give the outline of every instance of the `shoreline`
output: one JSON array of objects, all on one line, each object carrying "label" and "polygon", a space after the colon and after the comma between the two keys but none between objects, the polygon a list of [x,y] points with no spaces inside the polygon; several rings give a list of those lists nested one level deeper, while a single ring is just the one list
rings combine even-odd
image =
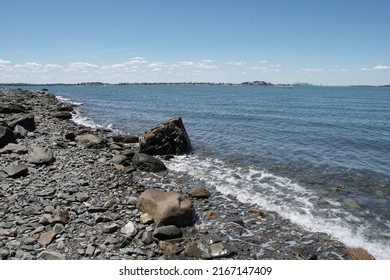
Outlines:
[{"label": "shoreline", "polygon": [[[187,182],[192,179],[171,170],[158,174],[137,170],[132,164],[120,166],[112,161],[114,155],[123,155],[126,150],[137,152],[136,145],[113,142],[114,132],[104,129],[94,129],[74,123],[65,112],[72,112],[73,107],[70,103],[59,101],[53,94],[23,90],[0,89],[1,104],[12,103],[23,106],[23,113],[0,113],[0,123],[11,117],[29,114],[34,114],[35,129],[16,141],[23,149],[0,154],[0,172],[12,164],[24,165],[28,172],[16,178],[2,177],[0,203],[0,259],[45,259],[46,254],[66,259],[203,259],[187,249],[195,242],[214,240],[215,244],[224,244],[227,253],[211,258],[226,259],[364,259],[370,256],[363,248],[351,249],[326,234],[309,232],[271,212],[267,212],[247,204],[240,203],[233,197],[224,196],[214,189],[209,189],[210,198],[202,199],[191,198],[198,218],[194,225],[182,228],[183,237],[177,239],[155,240],[148,238],[156,225],[140,223],[141,213],[135,205],[139,195],[147,188],[154,188],[161,181],[168,191],[176,191],[188,198]],[[46,165],[35,165],[27,161],[26,149],[32,146],[42,146],[51,149],[55,160]],[[78,144],[72,137],[91,132],[104,142],[101,148],[89,149]],[[137,233],[130,237],[122,233],[120,229],[130,222],[135,226]],[[49,222],[56,214],[68,217],[57,223]]]}]

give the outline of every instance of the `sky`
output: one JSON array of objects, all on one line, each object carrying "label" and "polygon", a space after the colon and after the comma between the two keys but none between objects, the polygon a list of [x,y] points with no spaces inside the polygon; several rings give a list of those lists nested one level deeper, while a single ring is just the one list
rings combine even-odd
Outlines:
[{"label": "sky", "polygon": [[359,84],[376,85],[390,84],[390,1],[386,0],[235,0],[114,0],[106,1],[74,0],[0,0],[0,83],[55,83],[106,82],[110,83],[131,82],[227,82],[236,83],[259,80],[275,83],[286,83],[303,82],[326,85],[355,85]]}]

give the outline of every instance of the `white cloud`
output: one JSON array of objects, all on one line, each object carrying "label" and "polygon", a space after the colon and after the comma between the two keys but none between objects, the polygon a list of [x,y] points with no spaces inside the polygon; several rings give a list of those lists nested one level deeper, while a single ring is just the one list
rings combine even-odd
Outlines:
[{"label": "white cloud", "polygon": [[302,68],[298,71],[300,72],[307,73],[323,73],[324,71],[324,69],[322,68]]},{"label": "white cloud", "polygon": [[83,62],[73,62],[68,65],[68,71],[76,71],[74,72],[81,71],[87,71],[91,69],[95,69],[99,68],[99,66],[94,64]]},{"label": "white cloud", "polygon": [[49,70],[52,69],[60,69],[64,68],[64,66],[56,64],[46,64],[44,67]]},{"label": "white cloud", "polygon": [[256,71],[267,71],[268,69],[267,67],[261,66],[251,66],[253,67],[248,67],[249,70]]},{"label": "white cloud", "polygon": [[261,60],[260,63],[268,63],[268,61],[266,60]]},{"label": "white cloud", "polygon": [[0,59],[0,67],[4,65],[10,64],[11,62],[12,61],[4,60]]},{"label": "white cloud", "polygon": [[241,66],[246,65],[246,62],[244,61],[228,61],[224,63],[226,64],[225,65]]},{"label": "white cloud", "polygon": [[373,67],[367,68],[368,67],[360,68],[359,71],[390,71],[390,66],[378,65]]},{"label": "white cloud", "polygon": [[42,71],[43,67],[43,65],[36,62],[28,62],[21,64],[17,64],[13,65],[10,70],[16,72],[25,72],[23,73],[30,72],[37,72]]},{"label": "white cloud", "polygon": [[219,67],[213,63],[215,63],[215,61],[211,60],[202,60],[200,61],[194,61],[196,62],[190,61],[180,61],[176,63],[176,65],[187,68],[200,69],[214,69]]},{"label": "white cloud", "polygon": [[371,69],[373,70],[380,71],[390,71],[390,66],[378,65],[379,66],[375,66]]},{"label": "white cloud", "polygon": [[130,60],[123,63],[123,64],[128,65],[140,65],[150,63],[143,57],[135,57],[131,59]]}]

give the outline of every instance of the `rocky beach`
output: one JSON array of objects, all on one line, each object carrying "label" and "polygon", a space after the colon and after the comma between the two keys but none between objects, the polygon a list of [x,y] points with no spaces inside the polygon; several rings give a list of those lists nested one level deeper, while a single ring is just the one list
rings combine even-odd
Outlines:
[{"label": "rocky beach", "polygon": [[373,259],[372,255],[361,248],[351,248],[323,233],[307,231],[274,213],[237,201],[234,196],[225,196],[213,189],[206,189],[200,180],[197,188],[188,182],[194,179],[185,174],[167,169],[165,163],[178,154],[185,154],[191,151],[190,135],[186,133],[182,120],[177,118],[166,121],[152,128],[137,136],[125,135],[111,130],[86,127],[71,121],[75,114],[74,105],[58,100],[55,95],[47,92],[2,88],[0,92],[0,259],[7,260],[51,259],[74,260],[86,259],[103,260],[139,259],[143,260],[186,259],[332,259]]}]

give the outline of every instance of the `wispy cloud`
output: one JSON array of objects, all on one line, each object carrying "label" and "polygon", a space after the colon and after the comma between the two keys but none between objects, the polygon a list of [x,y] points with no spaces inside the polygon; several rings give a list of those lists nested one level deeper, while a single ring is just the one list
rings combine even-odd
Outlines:
[{"label": "wispy cloud", "polygon": [[326,71],[322,68],[300,68],[298,72],[307,73],[322,73]]},{"label": "wispy cloud", "polygon": [[380,65],[376,65],[378,66],[368,67],[361,68],[358,70],[363,71],[390,71],[390,66]]},{"label": "wispy cloud", "polygon": [[267,71],[268,69],[268,67],[262,66],[252,66],[247,68],[250,70],[255,71]]},{"label": "wispy cloud", "polygon": [[379,65],[372,68],[372,69],[376,71],[390,71],[390,66]]},{"label": "wispy cloud", "polygon": [[68,65],[67,71],[75,72],[80,71],[84,72],[92,69],[96,69],[100,68],[98,65],[85,62],[73,62]]},{"label": "wispy cloud", "polygon": [[0,59],[0,67],[11,63],[11,61]]},{"label": "wispy cloud", "polygon": [[244,61],[228,61],[224,63],[226,64],[225,65],[240,66],[246,65],[246,62]]}]

